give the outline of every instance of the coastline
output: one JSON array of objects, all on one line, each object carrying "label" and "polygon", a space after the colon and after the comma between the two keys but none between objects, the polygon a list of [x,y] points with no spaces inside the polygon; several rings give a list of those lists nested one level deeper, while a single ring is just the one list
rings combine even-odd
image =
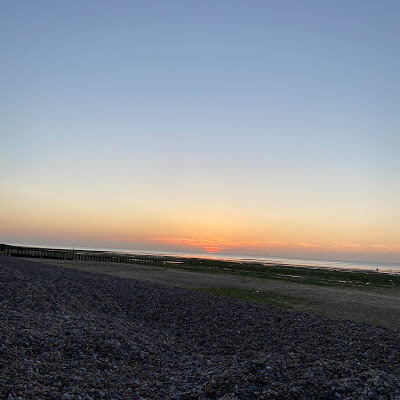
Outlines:
[{"label": "coastline", "polygon": [[[20,249],[34,252],[43,250],[50,252],[55,251],[69,254],[98,255],[106,255],[112,257],[127,257],[174,263],[180,263],[189,260],[225,262],[230,263],[290,268],[302,268],[314,270],[329,271],[336,271],[370,273],[375,273],[395,276],[400,274],[400,263],[387,263],[367,262],[311,259],[307,260],[305,259],[285,257],[252,257],[245,255],[216,254],[184,253],[172,253],[157,251],[149,251],[106,249],[75,249],[73,250],[66,248],[0,244],[0,255],[5,253],[6,248]],[[33,255],[26,254],[27,258]],[[49,256],[47,258],[53,258]]]}]

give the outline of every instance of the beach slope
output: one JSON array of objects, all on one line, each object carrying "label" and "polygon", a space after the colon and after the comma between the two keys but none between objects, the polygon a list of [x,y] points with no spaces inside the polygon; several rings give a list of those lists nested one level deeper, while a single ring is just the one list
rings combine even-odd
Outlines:
[{"label": "beach slope", "polygon": [[321,317],[179,288],[64,268],[0,256],[0,398],[9,399],[47,398],[52,399],[232,399],[367,398],[371,399],[400,398],[400,334],[398,330],[379,328],[348,321],[334,321]]}]

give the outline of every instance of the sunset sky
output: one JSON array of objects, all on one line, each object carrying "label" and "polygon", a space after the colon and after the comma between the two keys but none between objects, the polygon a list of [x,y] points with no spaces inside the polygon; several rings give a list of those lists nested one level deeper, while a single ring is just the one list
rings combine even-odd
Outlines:
[{"label": "sunset sky", "polygon": [[244,254],[286,256],[400,262],[400,2],[396,0],[282,1],[231,0],[201,1],[37,1],[2,1],[0,8],[0,243],[72,247],[83,247]]}]

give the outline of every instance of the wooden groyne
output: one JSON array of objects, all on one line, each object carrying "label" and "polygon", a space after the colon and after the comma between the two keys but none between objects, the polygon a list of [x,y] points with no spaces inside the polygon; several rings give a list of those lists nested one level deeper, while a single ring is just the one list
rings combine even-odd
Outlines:
[{"label": "wooden groyne", "polygon": [[156,264],[159,260],[155,258],[132,255],[133,256],[125,255],[121,255],[113,253],[96,253],[78,250],[47,249],[7,246],[3,246],[0,250],[0,254],[7,256],[14,257],[40,258],[51,259],[85,261],[112,263],[124,263],[147,264]]}]

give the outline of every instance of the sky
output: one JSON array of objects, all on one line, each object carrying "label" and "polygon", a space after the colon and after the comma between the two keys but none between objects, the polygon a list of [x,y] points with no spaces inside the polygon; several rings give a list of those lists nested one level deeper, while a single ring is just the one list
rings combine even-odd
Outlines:
[{"label": "sky", "polygon": [[400,50],[400,2],[393,0],[286,1],[253,0],[181,1],[25,1],[1,1],[0,12],[0,242],[65,247],[133,249],[262,255],[335,259],[396,262],[400,260]]}]

